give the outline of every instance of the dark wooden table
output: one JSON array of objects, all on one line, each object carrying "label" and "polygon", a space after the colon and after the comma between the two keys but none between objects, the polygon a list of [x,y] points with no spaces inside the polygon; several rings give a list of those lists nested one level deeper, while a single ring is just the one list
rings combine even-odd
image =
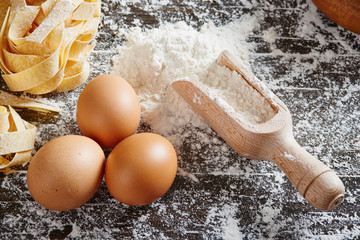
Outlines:
[{"label": "dark wooden table", "polygon": [[[213,131],[207,135],[220,141],[201,144],[201,149],[177,152],[181,158],[179,165],[183,171],[193,174],[193,179],[179,172],[172,187],[164,197],[149,206],[139,207],[129,207],[119,203],[109,195],[104,183],[92,199],[80,208],[65,212],[56,212],[44,209],[33,200],[26,186],[26,166],[14,168],[11,172],[0,172],[0,239],[39,238],[59,239],[63,238],[96,239],[116,238],[141,239],[336,239],[354,239],[360,236],[360,127],[360,37],[334,24],[318,11],[309,0],[293,0],[289,1],[265,0],[174,1],[126,1],[104,0],[102,4],[102,21],[97,38],[97,46],[90,58],[92,69],[89,79],[100,74],[110,72],[116,45],[124,43],[124,39],[117,36],[108,19],[116,19],[118,26],[126,28],[136,25],[145,28],[156,28],[164,21],[174,22],[182,20],[197,28],[207,21],[212,21],[217,25],[223,25],[248,13],[261,16],[260,27],[251,32],[246,40],[254,44],[252,51],[252,69],[286,104],[292,113],[294,125],[294,134],[299,143],[337,172],[346,187],[345,200],[336,210],[323,212],[315,209],[305,202],[279,169],[272,163],[261,161],[250,161],[231,152],[224,156],[207,154],[216,144],[229,148]],[[68,93],[53,93],[43,97],[59,102],[66,115],[40,116],[31,112],[20,112],[23,118],[34,123],[39,128],[36,150],[52,138],[68,134],[80,134],[74,117],[67,117],[75,114],[74,102],[84,86]],[[274,42],[270,43],[264,40],[263,35],[271,26],[278,32]],[[193,149],[191,145],[197,143],[197,139],[189,137],[183,148]],[[0,89],[7,90],[2,79]],[[63,126],[59,132],[55,126]]]}]

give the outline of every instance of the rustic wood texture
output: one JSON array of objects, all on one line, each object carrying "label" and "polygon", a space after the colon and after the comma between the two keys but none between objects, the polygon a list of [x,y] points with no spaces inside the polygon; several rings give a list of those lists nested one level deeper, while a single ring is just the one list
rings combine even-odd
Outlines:
[{"label": "rustic wood texture", "polygon": [[[91,73],[89,79],[111,71],[111,57],[116,54],[115,47],[125,41],[115,33],[117,27],[140,26],[145,29],[157,27],[163,22],[185,21],[197,29],[206,21],[212,21],[217,25],[223,25],[248,13],[262,15],[260,26],[246,40],[254,44],[252,70],[286,104],[292,114],[294,135],[300,145],[335,171],[344,183],[346,191],[344,201],[334,211],[318,211],[304,200],[277,166],[270,162],[249,160],[238,156],[214,131],[202,133],[214,141],[199,144],[198,134],[190,135],[183,144],[179,164],[180,169],[193,175],[178,174],[173,185],[165,196],[151,205],[142,207],[128,207],[117,202],[108,192],[104,183],[92,199],[80,208],[65,212],[56,212],[44,209],[33,200],[26,186],[26,167],[18,167],[9,172],[0,171],[0,239],[141,239],[338,239],[357,239],[360,233],[360,161],[360,36],[334,24],[315,8],[310,0],[271,1],[257,0],[181,1],[177,0],[161,1],[128,1],[102,0],[102,20],[97,38],[97,45],[90,57]],[[52,138],[68,134],[80,134],[74,118],[61,115],[39,115],[29,111],[21,111],[20,115],[42,129],[39,133],[36,150]],[[67,113],[75,113],[75,107],[71,99],[78,98],[83,86],[71,92],[47,94],[43,96],[65,104],[61,106]],[[276,29],[277,35],[273,44],[264,40],[263,33],[271,27]],[[219,146],[225,149],[224,154],[210,150]],[[1,90],[8,90],[2,79],[0,85]],[[54,130],[53,125],[61,126],[60,131]],[[140,131],[149,130],[143,123]]]}]

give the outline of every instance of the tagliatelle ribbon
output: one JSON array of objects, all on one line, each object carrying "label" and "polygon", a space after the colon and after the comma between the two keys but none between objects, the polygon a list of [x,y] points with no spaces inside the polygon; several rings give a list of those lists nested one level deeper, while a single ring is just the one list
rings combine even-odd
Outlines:
[{"label": "tagliatelle ribbon", "polygon": [[8,106],[8,110],[5,106],[0,106],[0,169],[7,168],[14,165],[26,164],[30,160],[31,156],[31,151],[34,147],[35,138],[36,134],[36,127],[33,125],[23,120],[11,106]]},{"label": "tagliatelle ribbon", "polygon": [[24,91],[34,94],[44,94],[53,91],[69,91],[79,86],[85,82],[89,74],[90,68],[86,58],[95,46],[91,43],[95,36],[100,20],[100,0],[34,0],[30,1],[20,0],[11,0],[11,6],[7,12],[0,31],[0,67],[4,74],[2,75],[7,85],[11,91]]},{"label": "tagliatelle ribbon", "polygon": [[13,95],[7,92],[3,91],[0,90],[0,106],[11,106],[15,108],[25,108],[41,112],[50,112],[59,113],[61,110],[58,106],[40,101],[28,98],[20,97]]}]

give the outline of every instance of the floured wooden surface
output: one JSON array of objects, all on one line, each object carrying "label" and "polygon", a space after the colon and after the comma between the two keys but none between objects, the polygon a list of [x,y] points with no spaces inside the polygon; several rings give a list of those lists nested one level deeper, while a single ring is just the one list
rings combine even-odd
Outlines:
[{"label": "floured wooden surface", "polygon": [[[102,4],[102,17],[95,51],[90,55],[91,71],[90,78],[112,71],[111,57],[116,54],[115,47],[124,43],[124,36],[117,37],[117,29],[138,26],[145,28],[159,27],[160,23],[184,20],[197,29],[206,21],[213,21],[217,25],[223,25],[245,14],[251,14],[259,18],[259,25],[247,35],[246,41],[254,45],[250,52],[251,67],[256,76],[267,84],[288,107],[293,117],[295,138],[307,150],[337,172],[344,183],[346,190],[345,200],[336,210],[328,212],[319,212],[306,203],[274,164],[262,161],[250,161],[238,156],[210,129],[198,129],[190,126],[172,133],[172,139],[180,139],[182,144],[176,146],[179,156],[179,172],[169,192],[158,201],[148,206],[138,208],[124,206],[111,197],[103,183],[94,197],[82,207],[68,212],[57,213],[40,207],[31,197],[26,186],[26,166],[0,173],[0,216],[2,220],[0,238],[8,239],[17,238],[129,238],[172,239],[176,238],[199,239],[283,239],[353,239],[360,235],[359,197],[360,153],[360,76],[360,37],[333,24],[315,9],[310,1],[226,1],[201,2],[187,1],[140,1],[104,0]],[[56,103],[63,111],[58,115],[40,115],[27,111],[20,112],[21,117],[38,127],[36,149],[57,136],[80,133],[75,121],[75,104],[83,87],[67,93],[54,93],[43,96],[51,103]],[[1,90],[8,90],[1,80]],[[147,128],[144,123],[141,131]]]}]

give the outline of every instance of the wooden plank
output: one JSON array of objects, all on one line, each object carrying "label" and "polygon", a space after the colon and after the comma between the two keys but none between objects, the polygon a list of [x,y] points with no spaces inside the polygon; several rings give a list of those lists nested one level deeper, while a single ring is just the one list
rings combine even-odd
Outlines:
[{"label": "wooden plank", "polygon": [[[200,182],[195,183],[187,178],[178,176],[169,192],[159,201],[149,206],[139,207],[127,207],[117,202],[111,197],[103,184],[92,200],[80,208],[72,211],[55,214],[51,211],[37,208],[36,203],[29,200],[29,194],[21,189],[15,191],[8,201],[1,197],[0,205],[1,213],[3,217],[2,236],[23,237],[27,236],[36,237],[45,236],[49,237],[54,235],[63,236],[70,234],[73,230],[77,231],[81,229],[80,236],[95,237],[102,233],[113,238],[130,237],[136,232],[138,237],[144,234],[156,238],[162,235],[172,238],[190,238],[194,236],[199,236],[207,238],[217,238],[222,231],[227,221],[234,220],[244,236],[250,237],[269,237],[280,238],[286,236],[292,239],[313,236],[320,234],[341,236],[337,230],[360,224],[356,211],[352,211],[356,206],[356,202],[347,201],[339,207],[339,213],[333,212],[319,212],[315,211],[301,200],[296,191],[288,191],[289,183],[278,179],[271,175],[245,177],[241,176],[196,175]],[[357,189],[360,179],[359,177],[351,178],[345,177],[344,181],[348,183],[348,191],[353,199],[358,198],[360,193]],[[23,223],[16,218],[20,216],[25,219],[32,218],[32,222]],[[12,177],[7,180],[11,184],[16,184],[16,178]],[[14,216],[12,210],[18,210],[18,215]],[[277,182],[278,186],[275,190],[273,182]],[[305,227],[306,231],[298,231]],[[20,174],[22,180],[25,174]],[[12,235],[14,228],[17,232]],[[112,211],[104,211],[104,208]]]},{"label": "wooden plank", "polygon": [[[116,46],[125,42],[123,35],[118,36],[117,28],[127,28],[138,26],[144,30],[157,27],[163,22],[183,21],[198,29],[204,22],[212,21],[217,25],[223,25],[248,13],[258,17],[260,26],[252,32],[246,40],[255,46],[251,57],[252,70],[262,80],[287,104],[293,116],[295,138],[309,151],[336,171],[345,184],[346,194],[344,202],[334,211],[320,212],[307,205],[281,172],[273,163],[262,161],[251,161],[239,156],[211,129],[193,129],[192,134],[184,135],[180,130],[173,134],[184,141],[178,148],[180,170],[171,189],[163,198],[151,205],[137,208],[124,206],[111,197],[103,183],[93,198],[80,208],[67,212],[53,212],[40,207],[31,197],[26,186],[26,167],[15,167],[15,173],[7,175],[0,171],[0,239],[37,238],[71,238],[92,239],[105,238],[190,239],[268,239],[356,239],[360,233],[359,207],[360,163],[360,118],[359,114],[360,84],[360,37],[337,26],[327,19],[311,5],[311,1],[297,0],[286,1],[276,0],[263,0],[241,1],[233,0],[211,1],[121,1],[103,0],[102,7],[103,16],[96,39],[97,45],[89,60],[92,70],[88,81],[98,75],[110,72]],[[82,90],[84,86],[67,93],[52,93],[44,96],[58,102],[66,113],[66,117],[43,118],[28,112],[21,112],[21,116],[40,127],[39,136],[40,142],[36,142],[36,150],[53,138],[67,134],[80,134],[75,117],[76,106],[74,102]],[[263,38],[272,29],[276,34],[274,39]],[[150,131],[144,122],[139,131]],[[8,90],[1,78],[0,89]],[[205,135],[208,141],[201,142]],[[63,126],[59,131],[56,126]]]}]

